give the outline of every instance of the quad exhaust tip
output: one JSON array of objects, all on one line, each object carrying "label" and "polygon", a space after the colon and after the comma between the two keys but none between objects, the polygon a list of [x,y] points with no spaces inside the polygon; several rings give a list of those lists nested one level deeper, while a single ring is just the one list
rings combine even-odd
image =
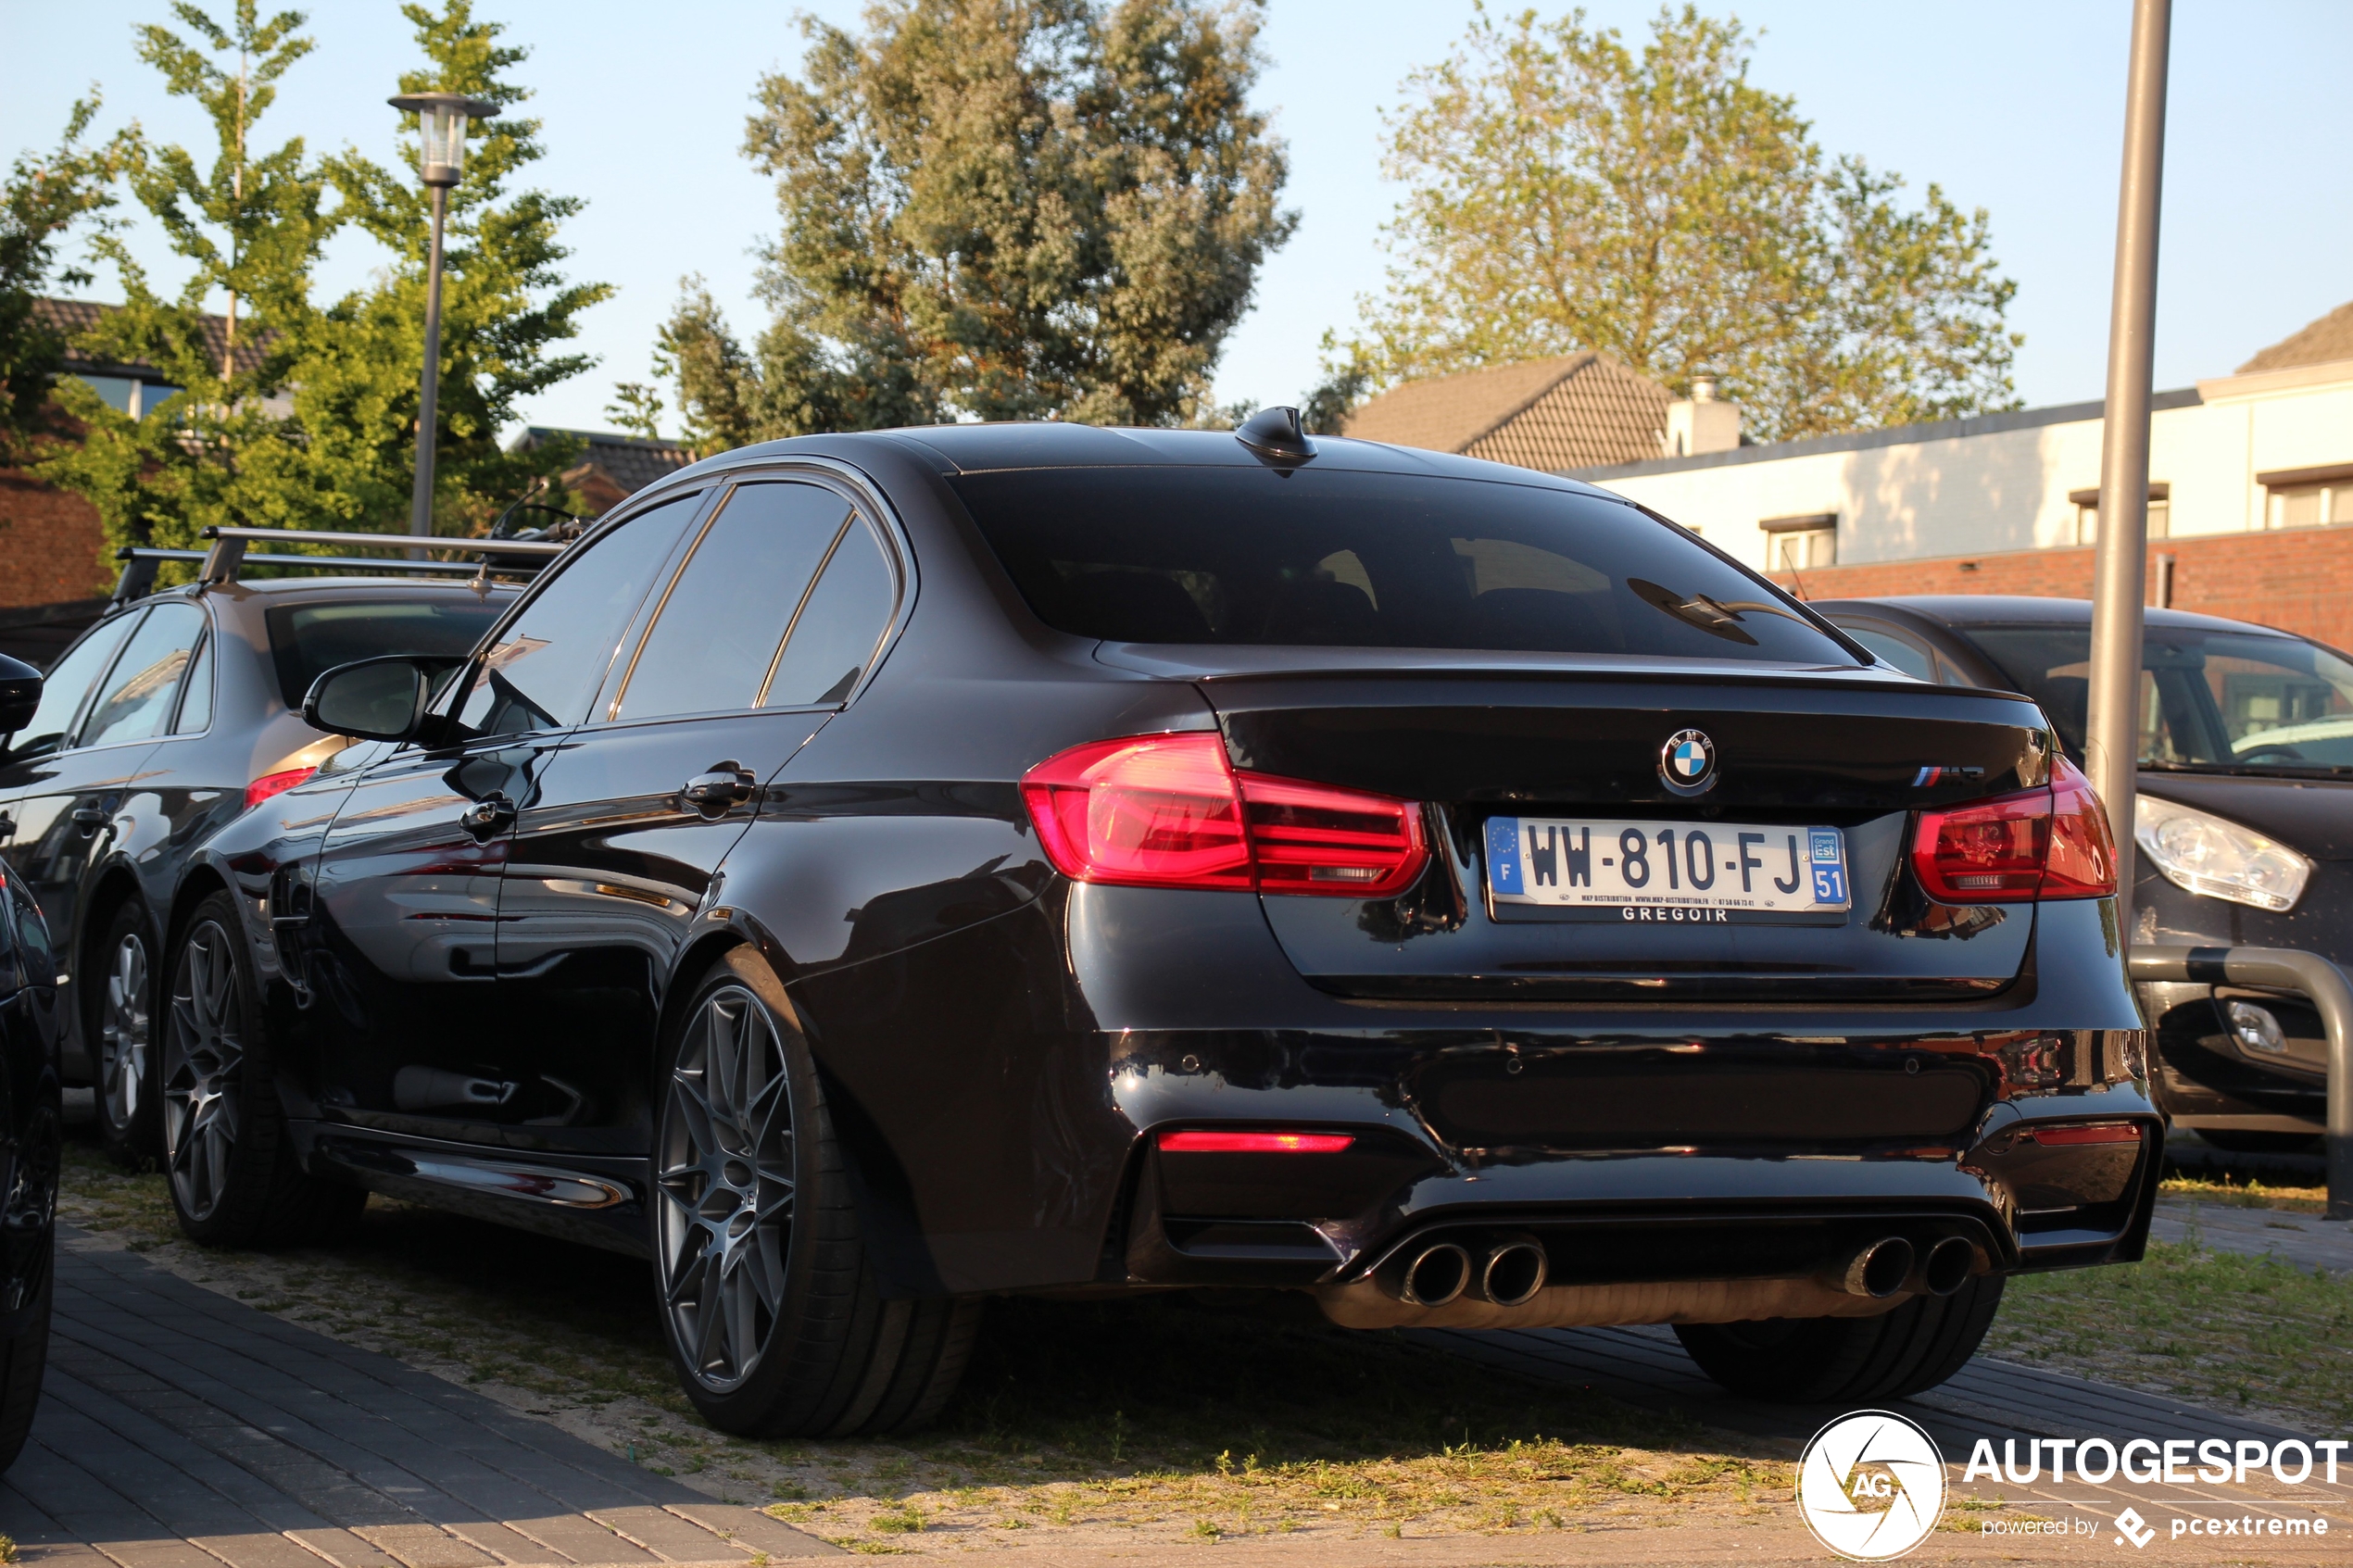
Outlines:
[{"label": "quad exhaust tip", "polygon": [[1916,1252],[1910,1242],[1900,1236],[1887,1236],[1863,1246],[1852,1253],[1836,1275],[1839,1286],[1849,1294],[1881,1300],[1900,1291],[1912,1274]]},{"label": "quad exhaust tip", "polygon": [[1518,1239],[1499,1245],[1489,1253],[1480,1278],[1480,1296],[1496,1306],[1509,1308],[1521,1306],[1533,1299],[1545,1285],[1548,1269],[1544,1249],[1531,1240]]},{"label": "quad exhaust tip", "polygon": [[1931,1294],[1940,1297],[1949,1296],[1962,1287],[1969,1278],[1974,1267],[1975,1248],[1962,1236],[1947,1236],[1935,1244],[1929,1251],[1922,1266],[1922,1283]]},{"label": "quad exhaust tip", "polygon": [[1432,1309],[1448,1305],[1463,1294],[1472,1276],[1471,1260],[1464,1248],[1447,1241],[1425,1247],[1411,1259],[1403,1277],[1401,1298],[1410,1305]]}]

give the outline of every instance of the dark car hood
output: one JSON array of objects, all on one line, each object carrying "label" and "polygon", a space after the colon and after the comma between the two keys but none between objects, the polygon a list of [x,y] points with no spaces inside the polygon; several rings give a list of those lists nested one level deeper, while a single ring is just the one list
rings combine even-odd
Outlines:
[{"label": "dark car hood", "polygon": [[2353,859],[2353,783],[2143,771],[2139,775],[2139,788],[2158,797],[2191,806],[2243,824],[2319,860]]}]

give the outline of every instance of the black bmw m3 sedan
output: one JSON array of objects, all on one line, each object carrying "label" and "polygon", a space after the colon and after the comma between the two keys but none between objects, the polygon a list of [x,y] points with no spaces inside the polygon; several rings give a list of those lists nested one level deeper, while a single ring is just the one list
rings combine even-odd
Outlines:
[{"label": "black bmw m3 sedan", "polygon": [[322,676],[307,716],[362,743],[220,834],[178,892],[164,1050],[197,1088],[173,1126],[173,1198],[192,1236],[231,1242],[319,1228],[361,1186],[647,1256],[684,1386],[714,1424],[749,1433],[849,1434],[919,1424],[949,1397],[989,1295],[1107,1296],[1202,1286],[1308,1292],[1344,1326],[1672,1323],[1711,1376],[1763,1398],[1863,1402],[1933,1386],[1972,1354],[2012,1273],[2137,1260],[2158,1173],[2142,1027],[2121,962],[2104,814],[2029,699],[1916,682],[1687,532],[1600,490],[1514,468],[1301,434],[1279,410],[1232,434],[1026,424],[798,438],[711,458],[632,498],[537,582],[468,660],[375,659]]}]

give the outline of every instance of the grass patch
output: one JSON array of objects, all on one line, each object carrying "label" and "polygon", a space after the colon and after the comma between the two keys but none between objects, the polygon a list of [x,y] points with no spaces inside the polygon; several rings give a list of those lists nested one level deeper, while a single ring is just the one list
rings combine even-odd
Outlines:
[{"label": "grass patch", "polygon": [[1567,1529],[1596,1523],[1785,1521],[1794,1446],[1733,1438],[1584,1392],[1520,1385],[1395,1336],[1335,1329],[1300,1295],[1191,1293],[1102,1302],[995,1301],[962,1390],[934,1430],[895,1441],[746,1441],[708,1429],[676,1389],[645,1263],[377,1198],[353,1237],[333,1247],[264,1254],[198,1248],[181,1239],[160,1176],[124,1173],[87,1146],[69,1145],[60,1212],[71,1223],[109,1235],[167,1268],[330,1336],[383,1351],[544,1417],[711,1496],[749,1503],[858,1551],[937,1550],[981,1532],[1030,1529],[1205,1540],[1308,1530],[1328,1537]]},{"label": "grass patch", "polygon": [[2278,1185],[2266,1184],[2259,1178],[2230,1172],[2189,1173],[2176,1171],[2160,1183],[2160,1196],[2236,1207],[2270,1209],[2315,1214],[2326,1211],[2326,1186]]},{"label": "grass patch", "polygon": [[2152,1242],[2144,1263],[2012,1278],[1985,1347],[1988,1353],[2049,1366],[2053,1370],[2176,1396],[2210,1408],[2241,1407],[2290,1418],[2289,1424],[2335,1430],[2353,1423],[2353,1278],[2306,1270],[2281,1260]]}]

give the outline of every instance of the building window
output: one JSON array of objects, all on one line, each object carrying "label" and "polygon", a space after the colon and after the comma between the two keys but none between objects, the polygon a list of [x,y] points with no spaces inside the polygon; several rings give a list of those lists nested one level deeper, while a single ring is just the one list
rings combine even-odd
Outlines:
[{"label": "building window", "polygon": [[143,382],[132,378],[101,375],[82,375],[78,378],[93,388],[108,406],[135,419],[141,419],[153,412],[161,402],[181,391],[177,387]]},{"label": "building window", "polygon": [[2353,463],[2259,473],[2255,477],[2267,490],[2265,526],[2269,528],[2292,528],[2353,523]]},{"label": "building window", "polygon": [[[2096,544],[2099,520],[2099,489],[2095,486],[2071,491],[2068,498],[2074,508],[2074,543],[2081,546]],[[2148,490],[2146,537],[2153,540],[2170,537],[2170,483],[2152,483]]]},{"label": "building window", "polygon": [[1831,512],[1762,519],[1757,526],[1768,534],[1768,569],[1772,571],[1801,571],[1835,565],[1838,513]]}]

